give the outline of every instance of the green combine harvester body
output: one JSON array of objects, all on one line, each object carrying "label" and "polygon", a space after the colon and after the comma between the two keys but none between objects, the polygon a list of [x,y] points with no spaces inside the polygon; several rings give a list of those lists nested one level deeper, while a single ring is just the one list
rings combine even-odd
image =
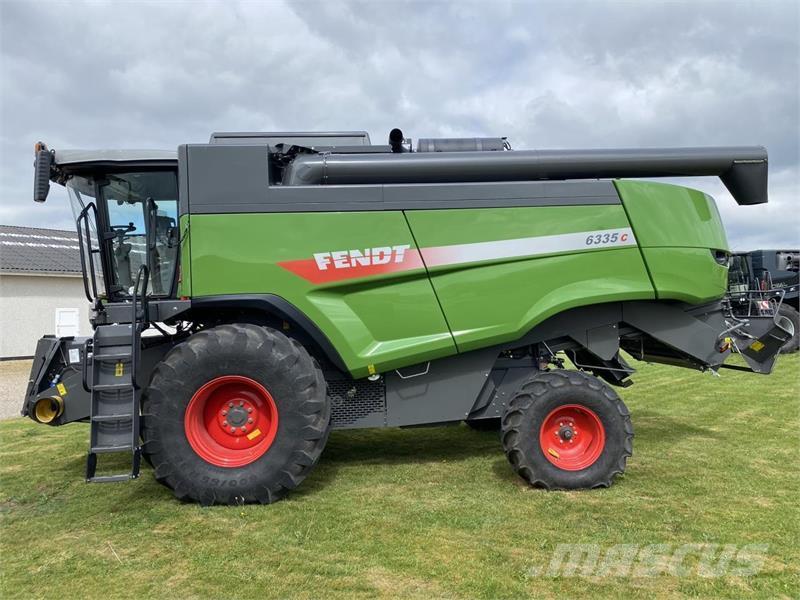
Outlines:
[{"label": "green combine harvester body", "polygon": [[338,351],[349,372],[356,378],[517,339],[546,319],[570,308],[626,300],[672,300],[700,304],[721,298],[726,291],[727,269],[716,261],[714,252],[727,252],[728,244],[713,200],[701,192],[659,183],[620,181],[606,186],[609,204],[495,208],[221,215],[202,214],[185,216],[181,229],[189,234],[182,253],[183,275],[178,294],[189,298],[277,293],[314,321]]},{"label": "green combine harvester body", "polygon": [[[214,134],[209,144],[183,145],[176,153],[128,151],[52,151],[38,144],[34,199],[44,201],[51,180],[67,186],[76,216],[87,296],[94,307],[94,336],[82,339],[45,337],[39,343],[22,413],[49,426],[88,420],[91,439],[86,479],[111,482],[137,477],[142,455],[155,467],[156,476],[180,497],[205,502],[275,501],[297,485],[317,461],[331,428],[405,426],[464,421],[476,428],[499,428],[510,463],[531,484],[570,488],[608,485],[630,456],[632,431],[627,410],[608,384],[626,387],[633,372],[620,351],[642,359],[716,372],[736,348],[754,371],[768,374],[792,327],[779,317],[738,319],[725,303],[730,248],[713,198],[690,188],[622,177],[719,176],[740,204],[766,203],[767,158],[763,148],[546,151],[511,151],[505,138],[420,140],[416,150],[394,129],[386,146],[373,146],[365,132]],[[131,473],[98,476],[98,457],[115,451],[131,455]],[[568,358],[579,371],[562,370]]]}]

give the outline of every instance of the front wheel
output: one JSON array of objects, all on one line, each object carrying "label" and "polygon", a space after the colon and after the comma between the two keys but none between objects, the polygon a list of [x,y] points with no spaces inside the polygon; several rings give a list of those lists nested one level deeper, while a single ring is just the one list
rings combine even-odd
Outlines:
[{"label": "front wheel", "polygon": [[275,330],[248,324],[232,324],[201,331],[171,350],[156,368],[144,395],[142,431],[145,452],[152,463],[157,480],[173,490],[178,498],[204,504],[271,503],[281,498],[304,479],[318,460],[327,440],[330,424],[330,407],[326,395],[326,385],[320,369],[302,346]]},{"label": "front wheel", "polygon": [[516,472],[532,485],[552,489],[571,489],[608,487],[616,475],[624,473],[627,458],[632,455],[633,430],[629,413],[623,402],[608,385],[594,377],[579,371],[558,370],[539,373],[527,380],[510,401],[502,420],[502,442],[507,456]]}]

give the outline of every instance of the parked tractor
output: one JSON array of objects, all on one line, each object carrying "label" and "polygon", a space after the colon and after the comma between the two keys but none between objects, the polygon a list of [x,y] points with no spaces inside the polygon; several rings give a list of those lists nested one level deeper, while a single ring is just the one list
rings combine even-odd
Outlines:
[{"label": "parked tractor", "polygon": [[753,316],[769,316],[776,313],[789,319],[794,325],[794,335],[783,345],[781,352],[786,353],[798,351],[800,345],[800,250],[757,250],[750,252],[732,254],[729,270],[729,284],[728,297],[733,314],[738,318],[747,319]]},{"label": "parked tractor", "polygon": [[[530,484],[554,490],[609,486],[633,453],[631,415],[615,389],[629,386],[634,371],[622,355],[711,372],[730,367],[769,374],[782,345],[794,334],[791,321],[778,314],[739,319],[725,300],[731,255],[714,199],[694,189],[636,179],[681,176],[719,176],[740,205],[767,202],[767,153],[763,147],[598,150],[514,151],[505,138],[424,139],[415,146],[395,129],[384,145],[373,145],[365,132],[214,133],[208,144],[187,144],[169,151],[56,151],[36,145],[34,200],[44,202],[52,181],[66,187],[75,214],[87,300],[93,305],[92,337],[42,338],[38,343],[22,413],[50,427],[81,421],[90,424],[86,481],[107,482],[136,479],[142,458],[152,465],[155,478],[182,499],[208,504],[272,503],[298,486],[319,460],[332,429],[400,427],[466,422],[476,428],[499,427],[502,446],[514,470]],[[129,471],[109,474],[107,457],[115,453],[130,460]],[[736,347],[747,365],[724,363]]]}]

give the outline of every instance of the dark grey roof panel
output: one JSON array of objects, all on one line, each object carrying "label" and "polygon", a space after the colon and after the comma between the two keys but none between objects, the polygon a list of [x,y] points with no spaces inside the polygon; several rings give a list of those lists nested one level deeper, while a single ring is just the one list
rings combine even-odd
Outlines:
[{"label": "dark grey roof panel", "polygon": [[117,149],[97,150],[55,150],[55,162],[59,165],[70,165],[86,163],[105,162],[163,161],[177,161],[177,152],[168,150],[121,150]]},{"label": "dark grey roof panel", "polygon": [[340,146],[344,145],[361,146],[370,146],[369,134],[365,131],[326,131],[321,132],[213,132],[208,143],[226,145],[257,144],[266,144],[274,145],[280,143],[309,147],[314,146]]},{"label": "dark grey roof panel", "polygon": [[50,273],[81,274],[81,268],[77,235],[76,231],[0,225],[0,273]]}]

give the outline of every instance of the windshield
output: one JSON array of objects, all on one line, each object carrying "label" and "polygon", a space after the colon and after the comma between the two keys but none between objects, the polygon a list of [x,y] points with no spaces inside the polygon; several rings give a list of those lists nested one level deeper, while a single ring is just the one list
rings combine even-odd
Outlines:
[{"label": "windshield", "polygon": [[177,185],[176,174],[172,171],[152,171],[111,174],[106,175],[101,187],[111,234],[110,247],[113,283],[116,291],[123,295],[131,295],[140,266],[147,265],[150,274],[148,290],[151,295],[161,296],[171,293],[178,249],[177,208]]}]

